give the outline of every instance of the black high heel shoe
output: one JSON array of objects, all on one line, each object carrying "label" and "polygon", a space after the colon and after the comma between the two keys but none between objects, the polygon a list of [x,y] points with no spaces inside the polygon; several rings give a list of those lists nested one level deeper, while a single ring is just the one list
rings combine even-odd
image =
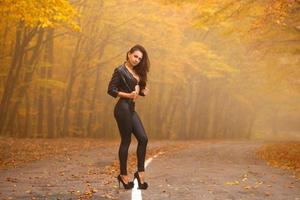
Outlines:
[{"label": "black high heel shoe", "polygon": [[132,189],[134,185],[133,182],[129,182],[126,184],[123,180],[121,176],[122,175],[118,175],[117,180],[118,178],[119,187],[120,189],[120,181],[123,185],[124,189]]},{"label": "black high heel shoe", "polygon": [[138,172],[136,172],[135,171],[134,176],[137,180],[138,182],[138,189],[147,189],[148,187],[148,183],[147,182],[141,183],[141,182]]}]

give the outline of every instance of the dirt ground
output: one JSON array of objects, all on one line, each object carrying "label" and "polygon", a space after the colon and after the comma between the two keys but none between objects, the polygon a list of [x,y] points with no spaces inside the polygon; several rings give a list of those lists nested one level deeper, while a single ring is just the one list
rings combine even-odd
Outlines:
[{"label": "dirt ground", "polygon": [[[146,179],[149,184],[148,190],[141,192],[144,200],[184,199],[191,200],[197,199],[204,200],[251,200],[265,199],[284,200],[300,200],[300,180],[296,179],[292,171],[269,167],[266,162],[257,158],[254,151],[265,143],[254,141],[192,141],[187,142],[177,142],[185,147],[172,151],[161,151],[161,154],[153,159],[146,169]],[[83,151],[66,157],[61,155],[39,161],[31,162],[20,167],[0,170],[0,199],[85,199],[118,199],[122,200],[131,199],[131,191],[126,191],[118,188],[114,175],[118,172],[106,173],[109,168],[117,158],[118,143],[105,147],[101,147],[91,150]],[[169,141],[155,142],[149,141],[149,152],[154,148],[161,146],[167,147],[171,145]],[[131,153],[135,153],[136,144],[132,144],[130,148]]]}]

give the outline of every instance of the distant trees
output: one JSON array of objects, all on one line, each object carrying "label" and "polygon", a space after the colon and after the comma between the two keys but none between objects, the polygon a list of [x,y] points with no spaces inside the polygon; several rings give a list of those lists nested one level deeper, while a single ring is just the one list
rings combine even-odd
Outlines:
[{"label": "distant trees", "polygon": [[[239,73],[234,73],[228,81],[229,97],[235,102],[234,105],[243,105],[239,110],[243,110],[249,114],[245,119],[249,127],[248,136],[254,128],[261,128],[266,126],[274,130],[278,123],[286,122],[286,126],[289,126],[282,116],[293,116],[292,120],[299,118],[299,101],[295,100],[300,96],[299,84],[300,68],[299,49],[300,39],[299,35],[300,3],[298,0],[278,0],[256,1],[251,0],[241,1],[233,1],[229,0],[223,1],[218,0],[200,1],[195,1],[157,0],[168,5],[175,5],[180,8],[193,7],[194,18],[191,21],[203,36],[210,38],[210,34],[222,36],[224,41],[218,39],[215,43],[223,47],[227,43],[227,47],[239,49],[239,51],[218,48],[217,45],[212,45],[216,53],[226,54],[227,60],[239,69]],[[279,106],[281,111],[275,112],[278,108]],[[206,66],[201,65],[199,70]],[[289,108],[293,106],[294,112]],[[204,42],[201,37],[199,41]],[[236,122],[243,124],[240,120]],[[274,120],[279,117],[281,120]],[[235,60],[229,57],[235,57]],[[242,46],[246,48],[239,48]]]},{"label": "distant trees", "polygon": [[[22,122],[21,115],[17,115],[20,111],[19,109],[26,96],[26,114],[25,127],[27,127],[30,119],[29,112],[30,99],[28,97],[28,89],[33,80],[34,73],[38,70],[38,62],[44,48],[45,44],[49,46],[49,42],[51,42],[50,30],[46,31],[48,27],[67,26],[75,30],[80,29],[74,20],[76,16],[76,12],[72,6],[66,1],[62,0],[56,1],[18,1],[16,2],[5,0],[0,3],[1,29],[1,58],[2,63],[1,74],[3,72],[1,89],[3,88],[1,97],[0,110],[0,134],[14,134],[18,133],[21,137],[21,129],[15,130],[18,127],[22,127]],[[51,53],[48,46],[46,54],[49,54],[49,59],[51,59]],[[25,137],[29,130],[25,129]],[[41,76],[45,76],[44,71]]]},{"label": "distant trees", "polygon": [[[27,137],[61,137],[68,136],[113,138],[119,134],[113,117],[114,100],[105,93],[114,68],[124,61],[127,50],[136,43],[144,45],[149,52],[151,63],[148,86],[150,90],[150,96],[140,98],[136,106],[150,137],[161,138],[250,138],[262,112],[270,112],[279,101],[278,91],[293,91],[294,99],[299,88],[299,60],[297,56],[299,37],[298,17],[299,1],[271,1],[258,2],[250,0],[244,1],[221,1],[217,0],[201,1],[140,1],[138,8],[135,1],[103,0],[72,1],[60,0],[30,1],[20,0],[15,2],[4,0],[0,4],[0,135]],[[289,101],[283,98],[280,102],[282,106],[275,121],[282,118],[281,114],[291,103],[293,108],[298,109],[296,101]],[[288,116],[295,116],[291,108]]]}]

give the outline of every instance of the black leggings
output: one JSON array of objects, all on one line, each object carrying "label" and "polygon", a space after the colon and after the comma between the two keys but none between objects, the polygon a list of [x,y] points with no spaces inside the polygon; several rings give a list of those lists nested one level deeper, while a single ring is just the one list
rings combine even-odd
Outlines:
[{"label": "black leggings", "polygon": [[117,122],[121,138],[121,141],[119,149],[120,173],[123,175],[127,175],[127,164],[128,152],[129,146],[131,142],[131,133],[133,133],[138,141],[137,152],[137,167],[139,172],[144,171],[144,165],[146,153],[146,149],[148,141],[148,139],[141,121],[138,115],[135,111],[135,103],[129,99],[124,98],[120,98],[116,105],[114,109],[114,116]]}]

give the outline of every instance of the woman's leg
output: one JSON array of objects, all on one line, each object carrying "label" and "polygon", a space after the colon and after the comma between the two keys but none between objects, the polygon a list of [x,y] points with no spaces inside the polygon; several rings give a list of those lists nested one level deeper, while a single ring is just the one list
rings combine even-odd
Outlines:
[{"label": "woman's leg", "polygon": [[120,174],[123,175],[127,175],[127,166],[128,150],[131,142],[132,124],[132,119],[131,115],[132,115],[129,110],[128,106],[126,102],[119,102],[119,105],[116,106],[114,114],[115,114],[115,118],[117,122],[121,138],[121,142],[119,148],[119,153],[118,151],[120,166]]},{"label": "woman's leg", "polygon": [[121,142],[119,148],[119,153],[118,151],[120,166],[120,174],[123,175],[127,175],[127,165],[128,151],[131,141],[131,134],[127,134],[129,133],[125,131],[121,131]]},{"label": "woman's leg", "polygon": [[137,157],[138,163],[137,162],[139,172],[143,172],[144,170],[144,165],[146,153],[146,149],[148,141],[148,139],[145,130],[139,117],[137,113],[135,112],[134,112],[132,117],[133,123],[133,133],[138,141],[137,153]]}]

